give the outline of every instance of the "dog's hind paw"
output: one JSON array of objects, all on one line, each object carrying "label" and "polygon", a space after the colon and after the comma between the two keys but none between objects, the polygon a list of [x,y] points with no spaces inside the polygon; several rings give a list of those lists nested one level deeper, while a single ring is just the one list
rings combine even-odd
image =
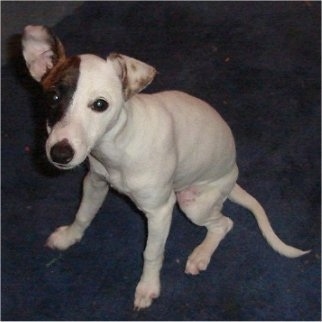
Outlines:
[{"label": "dog's hind paw", "polygon": [[65,250],[77,242],[79,242],[82,237],[82,234],[74,230],[73,230],[71,226],[63,226],[58,228],[57,228],[54,233],[51,234],[47,240],[46,245],[48,247],[53,249],[64,250]]},{"label": "dog's hind paw", "polygon": [[199,274],[202,271],[206,270],[210,261],[211,255],[206,252],[202,249],[202,246],[198,246],[189,257],[186,266],[185,272],[186,274],[195,275]]}]

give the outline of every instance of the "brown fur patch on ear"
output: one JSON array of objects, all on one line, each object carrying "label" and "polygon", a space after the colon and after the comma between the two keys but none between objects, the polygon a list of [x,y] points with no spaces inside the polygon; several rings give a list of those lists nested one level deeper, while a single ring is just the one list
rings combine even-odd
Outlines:
[{"label": "brown fur patch on ear", "polygon": [[65,86],[70,87],[75,85],[74,83],[78,80],[79,74],[80,59],[77,55],[64,60],[60,60],[54,67],[54,68],[48,71],[44,76],[41,81],[42,87],[43,85],[44,90],[47,90],[61,82],[63,82]]},{"label": "brown fur patch on ear", "polygon": [[126,94],[125,96],[127,99],[134,95],[134,94],[139,92],[149,85],[152,81],[156,73],[156,72],[155,68],[147,77],[137,78],[133,80],[132,81],[132,85],[127,87],[125,92]]},{"label": "brown fur patch on ear", "polygon": [[44,27],[50,36],[48,40],[54,53],[53,60],[53,65],[57,64],[60,60],[66,59],[64,47],[63,46],[59,39],[55,35],[51,29],[45,26]]},{"label": "brown fur patch on ear", "polygon": [[132,63],[131,62],[130,66],[133,72],[134,72],[138,69],[137,68],[136,64]]},{"label": "brown fur patch on ear", "polygon": [[116,68],[119,76],[122,83],[124,99],[127,100],[132,96],[141,91],[147,86],[151,83],[157,71],[151,66],[145,63],[130,57],[116,53],[111,53],[108,57],[111,61],[117,63]]},{"label": "brown fur patch on ear", "polygon": [[127,75],[127,67],[123,60],[122,55],[118,53],[110,53],[108,57],[111,61],[116,62],[118,65],[117,72],[122,84],[123,92],[124,97],[127,97],[128,82]]}]

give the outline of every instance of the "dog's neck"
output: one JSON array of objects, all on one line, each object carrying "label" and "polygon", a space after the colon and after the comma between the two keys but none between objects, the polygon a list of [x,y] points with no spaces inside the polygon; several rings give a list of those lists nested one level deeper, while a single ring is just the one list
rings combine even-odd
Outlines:
[{"label": "dog's neck", "polygon": [[131,135],[130,130],[129,124],[131,123],[132,113],[130,103],[125,103],[122,108],[119,115],[116,123],[111,129],[107,129],[105,133],[102,137],[96,144],[91,151],[90,154],[103,164],[112,166],[115,164],[119,164],[120,160],[124,154],[127,146],[130,142]]}]

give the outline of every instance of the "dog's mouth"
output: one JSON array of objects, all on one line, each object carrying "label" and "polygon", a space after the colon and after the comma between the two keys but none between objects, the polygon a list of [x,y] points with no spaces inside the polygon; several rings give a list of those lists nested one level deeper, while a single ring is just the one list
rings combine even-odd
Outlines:
[{"label": "dog's mouth", "polygon": [[51,163],[57,168],[61,170],[69,170],[73,169],[76,165],[68,164],[61,164],[54,162],[50,160]]}]

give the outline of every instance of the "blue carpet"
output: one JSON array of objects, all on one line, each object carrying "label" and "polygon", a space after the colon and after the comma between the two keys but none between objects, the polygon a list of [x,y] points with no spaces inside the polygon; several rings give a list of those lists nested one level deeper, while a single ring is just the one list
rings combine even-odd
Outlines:
[{"label": "blue carpet", "polygon": [[205,100],[215,106],[231,127],[236,139],[240,175],[239,182],[263,204],[277,233],[285,242],[303,249],[313,249],[310,254],[298,259],[288,259],[277,254],[265,242],[252,215],[246,210],[227,202],[223,210],[235,223],[234,228],[220,245],[207,271],[196,277],[184,275],[185,259],[204,236],[205,229],[192,225],[176,207],[167,246],[162,276],[162,294],[152,307],[142,312],[133,312],[133,294],[142,269],[142,253],[145,243],[145,221],[128,199],[114,192],[110,193],[101,210],[81,242],[66,252],[54,252],[42,246],[54,228],[72,221],[80,199],[80,188],[86,165],[67,172],[60,172],[49,165],[44,154],[43,106],[38,101],[39,88],[27,76],[19,58],[2,68],[2,298],[2,320],[321,320],[320,267],[321,232],[320,191],[320,98],[321,94],[320,63],[321,52],[320,2],[85,2],[83,6],[54,27],[69,54],[91,52],[105,57],[110,51],[123,53],[147,62],[156,67],[159,73],[147,92],[171,89],[180,89]]}]

